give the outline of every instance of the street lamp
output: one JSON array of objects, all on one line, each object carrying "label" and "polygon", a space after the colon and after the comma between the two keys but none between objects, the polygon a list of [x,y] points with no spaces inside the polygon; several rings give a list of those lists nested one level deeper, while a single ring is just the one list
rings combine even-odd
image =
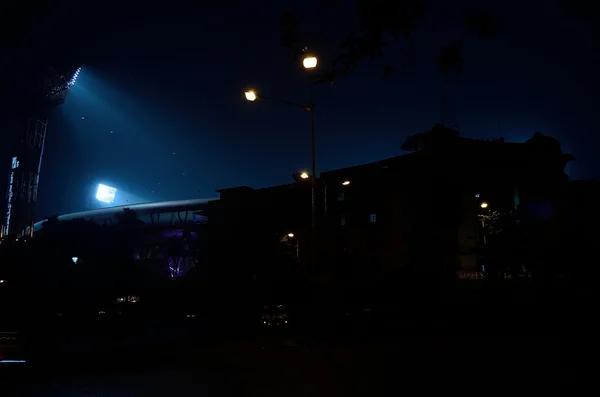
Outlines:
[{"label": "street lamp", "polygon": [[[289,232],[288,234],[283,236],[280,240],[282,243],[286,243],[289,246],[291,246],[295,248],[296,254],[296,258],[299,259],[299,242],[294,233],[293,232]],[[294,240],[295,238],[295,244],[291,244],[290,240]]]},{"label": "street lamp", "polygon": [[303,60],[303,64],[304,68],[308,69],[312,69],[316,67],[318,63],[317,58],[313,56],[306,56]]},{"label": "street lamp", "polygon": [[254,101],[258,98],[257,97],[256,93],[252,90],[249,90],[245,92],[245,96],[248,101]]},{"label": "street lamp", "polygon": [[350,181],[348,180],[343,182],[342,183],[343,186],[348,186],[350,183]]},{"label": "street lamp", "polygon": [[482,202],[480,206],[481,206],[482,209],[486,209],[488,207],[488,203],[486,202]]},{"label": "street lamp", "polygon": [[[247,100],[252,102],[258,99],[267,99],[301,108],[310,112],[311,122],[311,166],[312,170],[311,187],[311,226],[313,237],[313,250],[315,250],[314,242],[316,226],[315,225],[315,207],[316,185],[316,167],[315,144],[314,104],[312,96],[312,80],[309,78],[309,105],[304,105],[294,102],[278,98],[266,96],[259,93],[254,90],[248,90],[244,93]],[[316,57],[312,55],[306,55],[302,62],[305,69],[312,69],[316,68],[318,61]],[[303,179],[308,179],[310,175],[304,171],[300,176]]]}]

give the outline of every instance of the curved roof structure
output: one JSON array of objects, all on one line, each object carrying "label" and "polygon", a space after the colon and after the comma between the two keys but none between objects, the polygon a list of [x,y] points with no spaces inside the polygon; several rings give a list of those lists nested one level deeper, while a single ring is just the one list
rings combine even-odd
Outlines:
[{"label": "curved roof structure", "polygon": [[[121,213],[124,209],[129,209],[135,211],[137,218],[146,224],[157,225],[173,225],[177,223],[201,223],[206,222],[207,218],[201,214],[202,210],[212,201],[219,200],[218,199],[197,199],[166,201],[127,205],[117,206],[73,213],[58,216],[58,221],[67,221],[75,219],[83,219],[92,221],[103,224],[109,224],[117,220],[117,214]],[[34,228],[34,232],[38,231],[46,220],[35,223]]]}]

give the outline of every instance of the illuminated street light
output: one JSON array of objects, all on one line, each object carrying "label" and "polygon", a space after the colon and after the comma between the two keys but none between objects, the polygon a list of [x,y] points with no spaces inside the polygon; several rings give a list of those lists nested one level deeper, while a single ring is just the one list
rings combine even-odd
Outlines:
[{"label": "illuminated street light", "polygon": [[245,92],[245,96],[248,101],[254,101],[258,98],[257,97],[256,93],[252,90],[249,90]]},{"label": "illuminated street light", "polygon": [[346,186],[350,184],[350,181],[346,180],[348,181],[345,181],[341,184],[345,186]]},{"label": "illuminated street light", "polygon": [[[315,107],[313,99],[313,76],[309,76],[309,100],[308,104],[303,104],[274,97],[259,95],[254,90],[249,90],[245,92],[245,96],[248,101],[254,101],[260,98],[261,100],[265,99],[294,106],[310,112],[311,138],[311,170],[312,176],[305,172],[303,172],[299,175],[301,179],[310,179],[311,183],[311,205],[312,255],[313,262],[316,258],[316,241],[314,237],[316,233],[316,202],[317,178],[316,165],[315,142]],[[305,54],[303,61],[303,67],[306,69],[313,69],[317,67],[318,61],[316,57],[307,53],[307,47],[302,50]]]},{"label": "illuminated street light", "polygon": [[303,66],[307,69],[312,69],[316,67],[318,62],[316,57],[312,56],[308,56],[303,59]]},{"label": "illuminated street light", "polygon": [[488,207],[488,203],[486,202],[482,202],[480,206],[481,206],[482,209],[484,209]]},{"label": "illuminated street light", "polygon": [[295,236],[294,233],[288,233],[288,235],[286,235],[290,238],[293,238]]}]

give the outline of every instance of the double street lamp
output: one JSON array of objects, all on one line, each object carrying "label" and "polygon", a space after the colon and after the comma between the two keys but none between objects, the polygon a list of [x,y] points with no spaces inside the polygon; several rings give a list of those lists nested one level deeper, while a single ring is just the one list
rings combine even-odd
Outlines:
[{"label": "double street lamp", "polygon": [[[248,90],[244,93],[247,100],[252,102],[258,99],[266,99],[294,106],[310,112],[311,128],[311,161],[312,165],[311,190],[311,226],[314,240],[315,232],[315,206],[316,184],[316,174],[315,145],[314,107],[314,103],[312,95],[312,80],[309,78],[309,104],[305,105],[290,101],[278,98],[263,95],[256,91],[252,90]],[[316,57],[311,55],[306,55],[303,60],[303,67],[308,70],[316,68],[318,61]],[[299,176],[303,179],[308,179],[310,176],[305,171]]]}]

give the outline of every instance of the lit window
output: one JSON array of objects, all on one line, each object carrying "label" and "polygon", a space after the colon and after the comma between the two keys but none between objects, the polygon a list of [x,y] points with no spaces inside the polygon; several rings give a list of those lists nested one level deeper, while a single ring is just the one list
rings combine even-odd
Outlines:
[{"label": "lit window", "polygon": [[375,223],[376,221],[376,213],[373,213],[369,215],[369,222],[371,223]]},{"label": "lit window", "polygon": [[342,192],[338,194],[338,199],[336,200],[340,201],[344,201],[345,197],[344,192]]},{"label": "lit window", "polygon": [[477,192],[475,195],[475,198],[479,198],[480,196],[479,192],[478,194]]},{"label": "lit window", "polygon": [[346,224],[346,219],[345,215],[340,215],[340,224],[341,226],[345,226]]}]

